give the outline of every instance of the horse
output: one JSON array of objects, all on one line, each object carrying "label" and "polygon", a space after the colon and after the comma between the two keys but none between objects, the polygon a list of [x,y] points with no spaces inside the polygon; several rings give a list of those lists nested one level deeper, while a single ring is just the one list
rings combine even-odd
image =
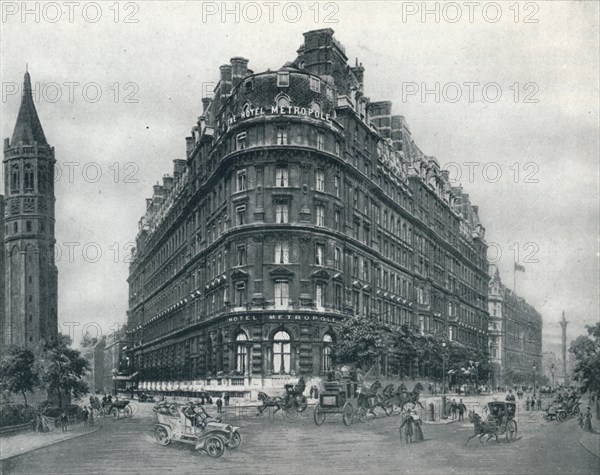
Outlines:
[{"label": "horse", "polygon": [[375,415],[374,410],[380,403],[371,403],[371,399],[379,397],[377,395],[378,390],[382,387],[381,383],[377,380],[372,384],[370,388],[366,389],[362,385],[359,389],[358,394],[358,407],[363,409],[371,414]]},{"label": "horse", "polygon": [[480,443],[483,443],[482,438],[483,436],[488,435],[486,443],[494,436],[497,443],[498,440],[498,428],[496,423],[492,422],[483,421],[480,415],[473,411],[469,411],[468,419],[474,426],[474,434],[468,438],[464,445],[468,445],[469,441],[475,437],[479,436]]},{"label": "horse", "polygon": [[278,396],[272,397],[261,391],[258,394],[258,400],[262,402],[262,405],[258,406],[258,412],[257,416],[262,414],[265,409],[269,407],[274,407],[277,409],[272,413],[276,413],[279,409],[284,409],[283,398]]},{"label": "horse", "polygon": [[419,402],[420,392],[423,388],[421,384],[417,383],[411,392],[407,391],[404,384],[400,385],[394,394],[393,400],[395,400],[401,411],[403,410],[405,405],[408,404],[418,405],[424,410],[424,406]]}]

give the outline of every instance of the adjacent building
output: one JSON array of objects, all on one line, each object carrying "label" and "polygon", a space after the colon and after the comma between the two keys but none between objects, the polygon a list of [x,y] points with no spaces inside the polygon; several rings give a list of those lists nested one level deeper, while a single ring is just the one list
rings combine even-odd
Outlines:
[{"label": "adjacent building", "polygon": [[186,157],[174,160],[173,174],[155,185],[139,227],[129,278],[128,344],[139,389],[160,392],[229,391],[244,395],[306,377],[307,384],[316,384],[332,367],[331,350],[339,323],[353,315],[367,315],[393,327],[406,323],[486,351],[488,322],[486,242],[477,211],[461,188],[451,188],[447,175],[434,157],[427,157],[416,147],[404,117],[392,114],[391,102],[372,102],[363,94],[365,69],[358,62],[350,66],[344,48],[334,37],[331,29],[307,32],[295,60],[274,71],[253,73],[246,58],[236,57],[220,68],[220,79],[212,98],[204,98],[201,114],[186,141]]},{"label": "adjacent building", "polygon": [[2,346],[15,345],[34,347],[43,339],[54,336],[58,333],[57,314],[57,270],[54,260],[54,209],[55,205],[54,190],[54,148],[48,144],[33,101],[30,74],[25,73],[21,103],[12,138],[4,140],[4,199],[0,199],[0,206],[3,210],[1,267],[0,328],[2,336]]},{"label": "adjacent building", "polygon": [[491,279],[489,283],[489,326],[488,330],[490,362],[493,368],[491,380],[493,387],[523,383],[532,384],[535,376],[543,375],[542,358],[542,316],[536,309],[502,283],[498,269],[495,265],[490,265],[490,271]]}]

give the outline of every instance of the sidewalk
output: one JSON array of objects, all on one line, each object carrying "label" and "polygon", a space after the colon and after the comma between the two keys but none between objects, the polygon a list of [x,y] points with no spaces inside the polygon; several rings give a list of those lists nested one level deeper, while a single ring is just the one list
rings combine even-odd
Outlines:
[{"label": "sidewalk", "polygon": [[0,438],[0,460],[5,460],[34,450],[66,440],[95,432],[101,428],[100,424],[90,428],[83,426],[83,422],[73,426],[69,426],[68,432],[61,432],[60,428],[56,428],[54,431],[41,433],[31,431],[14,435],[7,435]]},{"label": "sidewalk", "polygon": [[595,456],[600,458],[600,433],[595,432],[593,433],[588,432],[584,432],[582,436],[579,439],[579,444]]}]

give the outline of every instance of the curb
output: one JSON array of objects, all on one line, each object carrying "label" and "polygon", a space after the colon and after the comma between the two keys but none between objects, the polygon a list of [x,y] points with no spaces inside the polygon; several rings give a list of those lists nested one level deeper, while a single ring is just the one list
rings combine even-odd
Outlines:
[{"label": "curb", "polygon": [[582,447],[588,452],[592,455],[597,458],[600,458],[600,455],[595,453],[590,449],[583,443],[582,442],[583,437],[580,437],[578,440],[578,444]]},{"label": "curb", "polygon": [[50,441],[44,444],[30,449],[23,452],[5,457],[0,458],[0,463],[32,452],[43,448],[76,438],[91,434],[96,432],[103,427],[99,426],[91,431],[84,433],[74,434],[70,437],[54,441]]}]

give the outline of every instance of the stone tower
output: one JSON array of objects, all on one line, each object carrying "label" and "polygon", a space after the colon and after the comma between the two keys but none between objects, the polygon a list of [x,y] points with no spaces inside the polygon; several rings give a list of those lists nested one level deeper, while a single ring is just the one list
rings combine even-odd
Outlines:
[{"label": "stone tower", "polygon": [[562,331],[562,343],[561,347],[562,357],[562,376],[564,384],[568,384],[567,359],[567,336],[566,329],[568,322],[565,318],[565,313],[563,309],[562,315],[562,319],[560,323]]},{"label": "stone tower", "polygon": [[30,76],[26,71],[20,108],[12,137],[4,139],[4,160],[5,192],[4,205],[5,211],[3,249],[4,255],[4,309],[1,324],[3,346],[16,345],[35,347],[42,339],[55,336],[58,332],[57,315],[57,270],[54,260],[54,210],[55,206],[54,189],[54,148],[47,143],[33,100]]}]

